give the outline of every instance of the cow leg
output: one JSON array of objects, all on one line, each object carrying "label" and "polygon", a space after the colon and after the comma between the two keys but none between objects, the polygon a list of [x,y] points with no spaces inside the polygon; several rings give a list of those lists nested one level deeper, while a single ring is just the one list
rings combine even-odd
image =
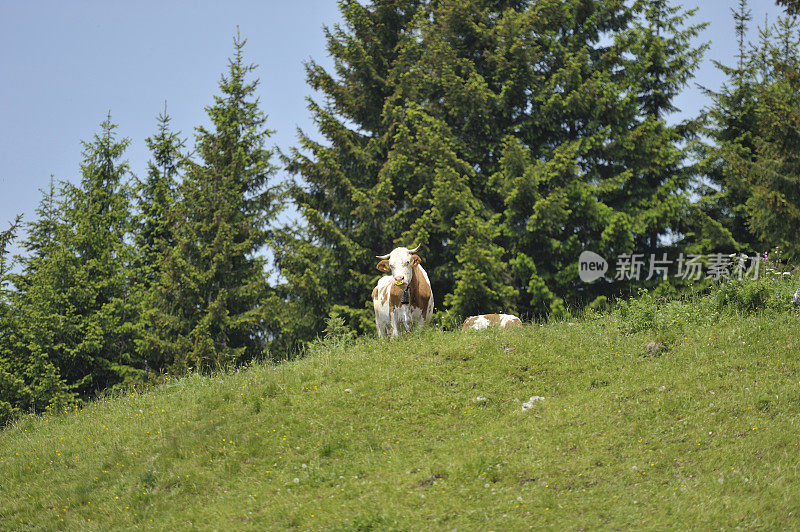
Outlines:
[{"label": "cow leg", "polygon": [[389,324],[386,320],[382,320],[376,319],[376,326],[379,339],[380,338],[384,338],[389,336],[390,330]]}]

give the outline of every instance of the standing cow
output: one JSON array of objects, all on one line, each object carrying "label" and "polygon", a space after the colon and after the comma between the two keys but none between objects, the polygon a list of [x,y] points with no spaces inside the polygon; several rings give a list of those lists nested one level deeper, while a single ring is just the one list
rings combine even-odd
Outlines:
[{"label": "standing cow", "polygon": [[401,247],[396,248],[389,254],[376,257],[382,260],[376,265],[379,271],[390,274],[381,278],[372,292],[372,296],[376,319],[376,324],[379,337],[396,337],[401,333],[423,325],[433,317],[434,300],[430,283],[427,274],[420,264],[422,260],[416,253],[420,246],[413,249]]}]

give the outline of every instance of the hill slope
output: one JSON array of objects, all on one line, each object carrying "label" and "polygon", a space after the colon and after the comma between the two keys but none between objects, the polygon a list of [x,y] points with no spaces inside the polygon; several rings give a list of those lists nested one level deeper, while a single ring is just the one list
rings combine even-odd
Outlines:
[{"label": "hill slope", "polygon": [[[464,334],[428,330],[393,341],[360,340],[349,347],[320,343],[305,359],[276,365],[258,365],[225,375],[185,377],[146,392],[95,402],[89,408],[59,416],[29,418],[0,433],[0,529],[31,527],[42,529],[229,528],[465,529],[549,527],[573,529],[602,527],[795,527],[800,525],[800,467],[800,368],[797,312],[719,316],[710,324],[682,328],[667,345],[646,347],[656,334],[651,329],[626,335],[608,319]],[[533,395],[545,397],[524,413],[520,405]]]}]

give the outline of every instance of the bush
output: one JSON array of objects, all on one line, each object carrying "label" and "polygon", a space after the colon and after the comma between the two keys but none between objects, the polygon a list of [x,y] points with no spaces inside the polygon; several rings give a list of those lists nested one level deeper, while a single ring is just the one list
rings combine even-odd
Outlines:
[{"label": "bush", "polygon": [[718,308],[722,309],[726,308],[730,308],[742,311],[753,311],[764,307],[771,295],[770,287],[765,283],[756,281],[740,280],[733,280],[721,284],[715,293],[715,297]]},{"label": "bush", "polygon": [[622,300],[618,301],[616,315],[624,332],[633,333],[653,328],[656,326],[656,318],[659,308],[659,303],[658,298],[649,293],[647,289],[639,289],[637,297],[627,300]]},{"label": "bush", "polygon": [[603,313],[608,309],[609,305],[608,299],[606,295],[602,295],[597,297],[587,306],[587,310],[597,313]]},{"label": "bush", "polygon": [[447,331],[460,330],[463,324],[464,317],[454,310],[450,309],[451,310],[435,312],[430,323],[431,326],[440,330]]},{"label": "bush", "polygon": [[654,330],[663,335],[677,334],[693,327],[710,324],[725,316],[751,313],[758,311],[774,312],[791,310],[795,284],[790,277],[786,276],[782,280],[768,279],[748,280],[731,280],[712,285],[701,285],[686,292],[680,293],[663,290],[656,292],[649,292],[643,289],[639,291],[638,297],[618,302],[611,316],[616,319],[621,330],[626,333],[633,333],[646,330]]},{"label": "bush", "polygon": [[326,326],[322,340],[315,342],[322,346],[330,348],[348,345],[352,344],[357,337],[357,333],[347,325],[344,318],[335,311],[331,311],[325,322]]}]

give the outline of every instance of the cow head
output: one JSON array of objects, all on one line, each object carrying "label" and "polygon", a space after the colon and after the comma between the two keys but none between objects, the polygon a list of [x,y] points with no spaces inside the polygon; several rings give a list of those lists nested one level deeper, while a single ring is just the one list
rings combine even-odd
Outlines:
[{"label": "cow head", "polygon": [[414,253],[420,248],[419,244],[416,248],[412,249],[401,247],[396,248],[389,254],[376,257],[382,259],[377,265],[377,269],[382,272],[391,274],[395,284],[403,289],[405,289],[413,279],[413,271],[414,267],[422,262],[422,259]]}]

